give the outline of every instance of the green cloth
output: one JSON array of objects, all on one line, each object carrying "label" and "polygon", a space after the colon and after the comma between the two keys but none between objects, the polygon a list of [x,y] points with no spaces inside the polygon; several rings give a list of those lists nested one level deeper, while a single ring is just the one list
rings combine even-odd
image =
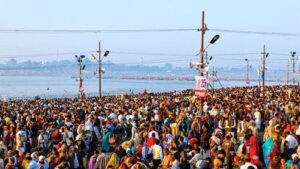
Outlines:
[{"label": "green cloth", "polygon": [[136,146],[132,146],[131,149],[132,154],[136,154],[135,153],[137,150]]},{"label": "green cloth", "polygon": [[289,169],[291,165],[292,166],[293,165],[293,161],[291,160],[287,160],[289,161],[286,161],[284,169]]},{"label": "green cloth", "polygon": [[102,139],[102,150],[107,151],[105,152],[109,152],[110,148],[109,139],[110,134],[111,136],[111,132],[107,132],[106,135],[105,133]]}]

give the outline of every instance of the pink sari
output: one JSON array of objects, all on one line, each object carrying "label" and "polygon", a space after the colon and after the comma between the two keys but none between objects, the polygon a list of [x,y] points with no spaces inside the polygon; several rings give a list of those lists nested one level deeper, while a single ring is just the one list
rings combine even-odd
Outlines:
[{"label": "pink sari", "polygon": [[97,156],[96,158],[94,154],[93,156],[91,156],[89,160],[88,169],[96,169],[97,168],[96,164],[96,160]]}]

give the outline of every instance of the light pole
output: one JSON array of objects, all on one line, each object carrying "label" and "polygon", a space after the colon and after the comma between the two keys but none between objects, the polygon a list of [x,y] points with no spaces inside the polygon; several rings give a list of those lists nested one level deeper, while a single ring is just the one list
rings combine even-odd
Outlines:
[{"label": "light pole", "polygon": [[245,59],[246,63],[246,81],[245,79],[246,83],[246,84],[250,84],[249,75],[249,60],[247,59]]},{"label": "light pole", "polygon": [[298,58],[295,58],[296,52],[290,52],[291,56],[292,63],[293,69],[292,67],[293,77],[293,85],[295,85],[296,81],[296,73],[295,64],[295,60]]},{"label": "light pole", "polygon": [[79,56],[75,55],[75,57],[77,60],[79,68],[79,89],[78,89],[81,96],[83,95],[84,88],[83,87],[83,79],[82,72],[85,68],[85,65],[82,65],[82,62],[85,57],[85,55],[81,55]]},{"label": "light pole", "polygon": [[102,95],[102,73],[104,73],[104,70],[102,70],[102,60],[105,56],[106,58],[109,54],[109,51],[108,50],[104,52],[103,58],[102,59],[101,56],[101,42],[99,42],[99,44],[98,48],[99,48],[97,52],[98,52],[98,59],[96,59],[96,56],[92,54],[93,59],[97,61],[98,63],[98,73],[99,87],[98,85],[99,89],[99,97],[103,96]]},{"label": "light pole", "polygon": [[287,79],[286,84],[289,85],[289,72],[290,74],[289,70],[290,72],[289,67],[289,61],[288,59],[287,68]]},{"label": "light pole", "polygon": [[[211,40],[209,44],[204,48],[204,35],[206,30],[205,19],[205,13],[206,12],[202,11],[202,22],[201,26],[202,26],[200,30],[201,32],[201,44],[199,53],[200,55],[200,66],[202,70],[205,67],[204,62],[204,54],[206,50],[210,45],[215,43],[219,38],[220,37],[219,35],[215,35]],[[198,72],[200,74],[198,75],[204,76],[204,72],[200,72],[202,71]]]},{"label": "light pole", "polygon": [[206,50],[210,45],[215,43],[219,38],[220,37],[219,35],[215,35],[211,40],[208,45],[204,48],[204,36],[206,29],[205,20],[204,22],[205,16],[205,14],[203,10],[202,13],[202,25],[201,29],[198,30],[201,31],[201,44],[199,53],[200,57],[200,62],[194,62],[190,63],[190,67],[192,68],[195,67],[198,72],[198,76],[195,77],[196,83],[195,92],[195,96],[200,96],[200,101],[201,113],[202,111],[203,99],[201,98],[205,97],[206,93],[206,87],[207,89],[206,82],[206,77],[204,77],[204,73],[207,73],[208,69],[208,67],[207,63],[204,63],[204,55]]},{"label": "light pole", "polygon": [[262,59],[263,64],[262,69],[262,77],[263,83],[262,81],[263,85],[263,101],[265,101],[265,74],[266,66],[265,68],[266,60],[267,56],[268,58],[269,53],[266,53],[265,50],[265,45],[263,46]]}]

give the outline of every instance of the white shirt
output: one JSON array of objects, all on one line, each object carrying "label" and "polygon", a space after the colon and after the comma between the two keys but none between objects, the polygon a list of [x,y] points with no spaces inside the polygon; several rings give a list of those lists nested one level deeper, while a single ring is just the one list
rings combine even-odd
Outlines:
[{"label": "white shirt", "polygon": [[254,167],[256,169],[258,169],[256,168],[258,167],[253,164],[249,162],[246,162],[245,164],[240,167],[240,169],[249,169],[247,168],[251,166]]},{"label": "white shirt", "polygon": [[298,129],[296,131],[296,135],[300,135],[300,125],[298,125]]},{"label": "white shirt", "polygon": [[170,169],[180,169],[180,164],[178,160],[175,160],[172,164],[172,168]]},{"label": "white shirt", "polygon": [[208,113],[212,116],[216,116],[218,114],[218,110],[214,108]]},{"label": "white shirt", "polygon": [[203,112],[207,113],[208,111],[208,107],[206,103],[203,107]]},{"label": "white shirt", "polygon": [[261,122],[261,113],[258,111],[257,110],[254,114],[255,119],[257,122]]},{"label": "white shirt", "polygon": [[294,136],[293,136],[289,134],[289,136],[288,134],[285,140],[288,141],[289,147],[289,148],[293,149],[297,147],[298,145],[298,143]]},{"label": "white shirt", "polygon": [[153,155],[153,159],[158,159],[163,160],[163,151],[161,146],[154,144],[150,149],[149,153],[153,152],[152,153]]},{"label": "white shirt", "polygon": [[154,118],[155,121],[160,121],[160,117],[159,113],[155,113]]},{"label": "white shirt", "polygon": [[88,131],[86,130],[93,131],[93,125],[91,121],[89,120],[85,122],[84,130],[85,130]]},{"label": "white shirt", "polygon": [[203,158],[202,154],[198,153],[194,155],[190,161],[190,163],[195,164],[200,160],[204,159]]},{"label": "white shirt", "polygon": [[48,137],[46,134],[40,134],[38,137],[38,144],[40,147],[47,146],[45,143],[46,143],[46,140],[47,142],[49,138]]}]

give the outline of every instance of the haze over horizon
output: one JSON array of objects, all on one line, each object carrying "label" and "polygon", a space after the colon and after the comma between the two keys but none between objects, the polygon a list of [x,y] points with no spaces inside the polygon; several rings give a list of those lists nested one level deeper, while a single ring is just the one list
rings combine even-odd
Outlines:
[{"label": "haze over horizon", "polygon": [[[208,2],[193,0],[184,2],[179,0],[165,1],[156,0],[145,2],[136,0],[128,1],[100,1],[94,0],[85,2],[67,0],[63,1],[54,0],[41,2],[36,0],[18,1],[0,1],[1,24],[0,30],[7,29],[35,29],[54,30],[58,29],[79,30],[118,30],[141,29],[195,29],[201,26],[201,11],[205,10],[205,21],[208,29],[218,29],[241,30],[271,32],[293,33],[298,34],[300,29],[298,8],[300,4],[298,1],[276,2],[270,0],[262,1],[255,0],[246,2],[236,0],[220,1],[213,0]],[[194,56],[199,52],[200,42],[200,33],[196,31],[184,31],[180,32],[163,32],[107,33],[44,33],[29,33],[25,34],[19,33],[0,33],[0,64],[14,58],[21,62],[30,59],[36,61],[48,61],[68,59],[73,60],[75,54],[84,54],[89,55],[98,49],[98,42],[101,41],[103,50],[110,50],[111,53],[107,59],[115,63],[135,62],[153,65],[163,65],[168,62],[176,66],[184,67],[188,66],[189,60],[198,60],[199,56]],[[267,61],[268,66],[273,68],[285,66],[287,63],[289,51],[300,52],[298,43],[300,39],[299,36],[286,36],[230,33],[208,31],[205,36],[205,46],[216,33],[222,37],[207,49],[209,55],[213,55],[212,64],[227,67],[239,67],[244,64],[243,59],[248,57],[256,67],[263,44],[266,44],[266,48],[270,55]],[[123,54],[130,53],[139,53],[137,54]]]}]

